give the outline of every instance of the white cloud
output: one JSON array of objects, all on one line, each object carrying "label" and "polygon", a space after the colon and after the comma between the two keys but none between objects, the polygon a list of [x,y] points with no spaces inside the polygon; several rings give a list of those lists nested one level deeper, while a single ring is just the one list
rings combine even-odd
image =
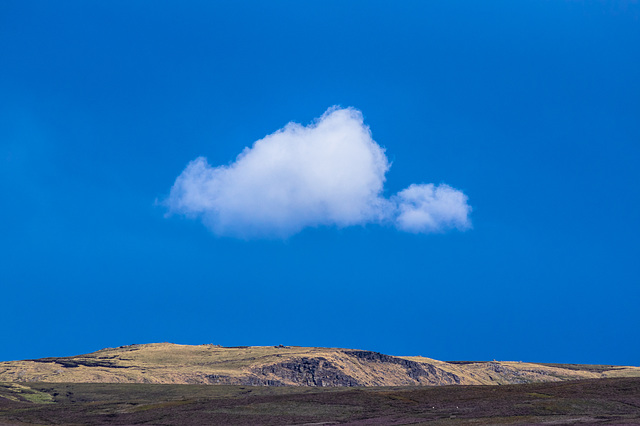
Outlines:
[{"label": "white cloud", "polygon": [[212,167],[203,156],[193,160],[176,180],[165,203],[170,213],[176,213],[199,218],[216,234],[247,238],[258,237],[288,237],[307,227],[336,225],[340,227],[373,223],[393,223],[401,230],[420,233],[435,232],[452,228],[469,229],[467,197],[461,192],[446,185],[412,185],[390,199],[381,197],[386,173],[390,166],[383,149],[372,138],[369,128],[364,124],[361,112],[352,108],[340,109],[333,106],[310,126],[292,123],[258,141],[250,148],[246,148],[231,165]]},{"label": "white cloud", "polygon": [[420,185],[412,184],[406,189],[398,193],[394,198],[397,203],[397,209],[396,226],[403,231],[418,233],[438,232],[453,228],[464,230],[471,228],[469,217],[471,208],[467,203],[468,197],[463,193],[445,184],[437,186],[433,184],[424,184]]}]

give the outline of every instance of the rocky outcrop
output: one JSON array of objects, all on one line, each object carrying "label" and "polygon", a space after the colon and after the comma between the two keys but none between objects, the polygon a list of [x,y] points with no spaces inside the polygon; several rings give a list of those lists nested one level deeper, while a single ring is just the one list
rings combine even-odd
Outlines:
[{"label": "rocky outcrop", "polygon": [[[260,366],[251,369],[252,378],[253,382],[275,382],[289,385],[331,387],[346,387],[380,385],[387,385],[391,382],[407,385],[433,385],[460,384],[461,380],[457,375],[443,370],[430,364],[426,364],[369,351],[348,351],[342,351],[338,360],[331,360],[324,357],[300,357],[283,362]],[[349,370],[357,370],[357,374],[350,374]],[[390,378],[393,374],[395,379]]]},{"label": "rocky outcrop", "polygon": [[356,386],[364,386],[358,380],[342,372],[341,369],[323,357],[313,358],[303,357],[298,359],[280,363],[259,367],[252,370],[253,373],[261,376],[278,377],[287,382],[303,386],[315,386],[326,387],[345,386],[349,387]]},{"label": "rocky outcrop", "polygon": [[272,380],[261,377],[253,376],[235,377],[220,375],[207,375],[206,374],[204,384],[225,385],[255,386],[286,386],[286,383],[278,380]]},{"label": "rocky outcrop", "polygon": [[27,360],[38,363],[54,363],[66,368],[76,368],[80,366],[91,367],[122,368],[130,368],[130,366],[118,363],[118,360],[112,361],[105,359],[88,359],[76,357],[68,357],[64,358],[46,358]]},{"label": "rocky outcrop", "polygon": [[377,352],[365,351],[344,351],[345,354],[371,363],[385,363],[399,365],[405,369],[408,377],[416,381],[416,384],[435,384],[439,385],[452,384],[460,384],[460,377],[453,373],[448,372],[431,364],[421,363],[405,359],[382,354]]}]

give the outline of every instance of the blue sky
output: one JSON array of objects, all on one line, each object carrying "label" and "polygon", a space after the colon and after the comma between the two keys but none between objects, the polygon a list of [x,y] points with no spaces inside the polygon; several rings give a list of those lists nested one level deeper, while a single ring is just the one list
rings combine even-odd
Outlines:
[{"label": "blue sky", "polygon": [[[3,328],[0,360],[70,355],[126,344],[168,341],[187,344],[332,346],[373,350],[396,355],[422,355],[445,360],[518,360],[548,362],[639,364],[640,236],[640,5],[636,2],[572,1],[421,2],[329,1],[289,2],[45,2],[9,0],[0,5],[0,278]],[[411,184],[448,184],[468,197],[472,229],[451,227],[428,233],[407,232],[372,220],[347,225],[315,222],[285,237],[216,233],[198,218],[166,213],[171,187],[190,162],[202,155],[212,167],[231,165],[242,150],[293,121],[306,127],[333,105],[356,108],[391,164],[380,197],[390,199]]]}]

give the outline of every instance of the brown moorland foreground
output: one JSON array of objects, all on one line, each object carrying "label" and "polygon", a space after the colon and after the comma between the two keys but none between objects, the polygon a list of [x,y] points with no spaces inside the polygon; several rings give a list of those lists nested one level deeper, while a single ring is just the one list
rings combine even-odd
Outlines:
[{"label": "brown moorland foreground", "polygon": [[509,424],[640,424],[640,378],[614,378],[561,382],[495,386],[450,386],[346,388],[242,386],[170,385],[155,384],[37,383],[0,383],[0,424],[15,425],[36,424],[113,425],[275,425],[330,424],[370,425],[435,424],[447,425],[468,424],[480,425]]}]

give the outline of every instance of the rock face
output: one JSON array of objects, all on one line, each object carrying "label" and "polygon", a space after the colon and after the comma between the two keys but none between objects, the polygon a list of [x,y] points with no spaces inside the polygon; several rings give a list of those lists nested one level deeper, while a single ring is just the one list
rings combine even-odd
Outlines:
[{"label": "rock face", "polygon": [[368,351],[346,351],[343,353],[366,361],[370,363],[393,364],[403,367],[406,371],[407,377],[417,382],[416,384],[435,385],[457,384],[461,383],[460,377],[455,374],[446,371],[431,364],[425,363],[421,363],[405,359]]},{"label": "rock face", "polygon": [[[249,374],[241,377],[237,377],[218,375],[206,375],[208,384],[256,385],[271,386],[306,386],[329,387],[383,386],[391,384],[416,385],[431,385],[460,384],[460,378],[456,375],[430,365],[373,352],[361,351],[344,351],[339,363],[323,357],[304,357],[294,358],[288,361],[258,366],[250,369]],[[360,370],[368,373],[365,377],[348,374],[345,361],[352,363],[351,370]],[[388,366],[401,366],[400,373],[392,377],[384,375]],[[372,368],[371,363],[377,364]],[[359,367],[354,369],[355,363]]]},{"label": "rock face", "polygon": [[354,387],[363,386],[410,385],[432,385],[461,384],[460,377],[429,364],[417,362],[373,352],[361,351],[342,351],[333,360],[322,357],[297,357],[286,361],[252,367],[242,377],[216,374],[205,375],[205,383],[212,384],[274,386]]},{"label": "rock face", "polygon": [[108,348],[90,354],[68,357],[6,362],[0,362],[0,382],[168,383],[267,386],[307,386],[330,387],[381,386],[482,385],[541,382],[609,377],[640,376],[640,368],[608,366],[573,366],[563,369],[561,365],[548,365],[514,362],[444,362],[421,357],[397,357],[369,351],[332,348],[310,348],[286,346],[250,347],[222,347],[218,345],[206,345],[192,346],[163,343]]},{"label": "rock face", "polygon": [[332,386],[363,386],[358,380],[346,374],[339,368],[331,362],[322,357],[314,358],[303,357],[286,362],[259,367],[251,371],[259,376],[270,377],[274,376],[282,378],[284,383],[290,383],[303,386],[319,386],[323,387]]}]

